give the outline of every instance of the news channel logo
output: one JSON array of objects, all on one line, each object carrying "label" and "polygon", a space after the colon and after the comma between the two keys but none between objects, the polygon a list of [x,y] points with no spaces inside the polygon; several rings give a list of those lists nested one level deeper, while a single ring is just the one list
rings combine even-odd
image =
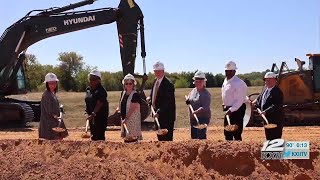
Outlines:
[{"label": "news channel logo", "polygon": [[288,159],[309,159],[310,155],[310,146],[309,141],[286,141],[282,139],[276,139],[272,140],[268,140],[263,143],[263,146],[261,150],[261,159],[266,160]]}]

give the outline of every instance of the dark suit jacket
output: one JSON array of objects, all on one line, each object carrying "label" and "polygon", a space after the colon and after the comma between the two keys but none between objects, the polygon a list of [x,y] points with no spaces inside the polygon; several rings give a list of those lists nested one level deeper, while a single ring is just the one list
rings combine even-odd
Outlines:
[{"label": "dark suit jacket", "polygon": [[[168,128],[168,126],[174,122],[176,118],[176,112],[175,97],[175,93],[174,95],[175,89],[173,84],[165,75],[160,85],[158,90],[154,108],[156,112],[159,108],[160,109],[159,114],[159,122],[161,126],[161,128]],[[155,85],[156,80],[155,80],[152,87],[151,92],[151,103],[153,100],[153,88]]]},{"label": "dark suit jacket", "polygon": [[[283,94],[281,90],[278,86],[275,86],[270,92],[269,96],[268,96],[264,105],[263,104],[263,109],[266,113],[266,118],[268,119],[269,123],[277,124],[279,126],[283,126],[284,121],[283,106]],[[262,97],[264,93],[266,90],[266,88],[264,88],[262,92],[260,94],[257,99],[257,104],[256,106],[261,109]]]}]

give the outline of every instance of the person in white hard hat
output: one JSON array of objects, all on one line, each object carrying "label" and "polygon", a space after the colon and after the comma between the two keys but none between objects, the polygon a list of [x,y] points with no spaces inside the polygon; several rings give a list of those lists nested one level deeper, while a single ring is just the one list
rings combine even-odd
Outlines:
[{"label": "person in white hard hat", "polygon": [[[51,129],[59,126],[59,120],[61,120],[60,113],[60,107],[58,99],[56,95],[58,88],[58,81],[59,81],[57,77],[54,73],[49,73],[45,76],[45,80],[44,82],[46,85],[46,89],[42,96],[41,103],[41,112],[39,130],[39,138],[41,138],[49,140],[61,140],[69,135],[67,131],[61,133],[57,133]],[[61,123],[60,127],[66,129],[65,125],[63,121],[61,121]]]},{"label": "person in white hard hat", "polygon": [[209,124],[211,116],[210,103],[211,105],[211,96],[210,92],[206,89],[206,82],[207,80],[204,73],[201,71],[197,71],[194,76],[193,78],[195,86],[191,91],[186,102],[187,105],[191,104],[192,108],[193,106],[194,113],[191,112],[190,107],[189,110],[189,114],[191,129],[191,138],[194,139],[207,139],[206,133],[208,128],[200,129],[193,127],[198,124],[193,114],[196,114],[199,120],[199,124]]},{"label": "person in white hard hat", "polygon": [[134,77],[134,76],[130,74],[130,73],[126,75],[122,81],[123,86],[124,90],[121,94],[121,98],[117,110],[121,115],[122,122],[126,124],[127,128],[128,128],[129,134],[126,134],[123,128],[122,129],[121,133],[121,137],[123,137],[125,142],[132,142],[136,141],[140,138],[142,138],[141,129],[141,118],[140,109],[141,99],[139,93],[135,90],[135,86],[137,83]]},{"label": "person in white hard hat", "polygon": [[164,64],[161,62],[156,62],[153,66],[154,73],[156,77],[156,79],[154,80],[149,99],[150,99],[150,105],[154,108],[157,113],[156,113],[155,117],[158,117],[161,128],[162,129],[167,129],[168,133],[165,135],[157,135],[159,141],[171,141],[173,140],[173,136],[174,124],[176,117],[175,91],[175,89],[173,83],[165,76],[164,69],[165,71]]},{"label": "person in white hard hat", "polygon": [[[227,112],[224,114],[230,116],[230,122],[232,125],[234,124],[238,126],[238,130],[231,132],[224,130],[225,139],[228,140],[237,140],[242,141],[243,121],[246,109],[246,104],[245,106],[247,91],[247,87],[246,83],[235,75],[236,73],[237,68],[235,62],[231,61],[230,61],[226,63],[225,68],[225,74],[226,78],[224,80],[221,91],[222,93],[223,110]],[[224,126],[228,125],[225,115],[224,122]]]},{"label": "person in white hard hat", "polygon": [[252,102],[256,107],[261,109],[263,115],[264,114],[268,120],[269,123],[273,124],[277,124],[276,128],[269,129],[265,129],[265,133],[266,137],[267,140],[280,139],[281,139],[284,119],[283,106],[283,93],[279,87],[277,85],[277,76],[278,75],[273,72],[267,72],[264,77],[265,85],[264,89],[262,91],[258,97]]},{"label": "person in white hard hat", "polygon": [[101,84],[101,72],[95,70],[91,72],[90,72],[88,76],[90,84],[90,85],[86,90],[85,102],[86,104],[86,112],[89,116],[88,118],[89,120],[91,136],[91,139],[95,141],[98,140],[105,140],[105,133],[106,129],[109,110],[109,105],[107,99],[107,93],[103,86]]}]

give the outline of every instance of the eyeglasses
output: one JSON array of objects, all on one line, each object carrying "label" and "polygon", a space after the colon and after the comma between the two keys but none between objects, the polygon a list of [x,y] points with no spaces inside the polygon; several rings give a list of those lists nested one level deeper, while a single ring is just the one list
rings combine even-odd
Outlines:
[{"label": "eyeglasses", "polygon": [[132,85],[134,83],[125,83],[125,85]]}]

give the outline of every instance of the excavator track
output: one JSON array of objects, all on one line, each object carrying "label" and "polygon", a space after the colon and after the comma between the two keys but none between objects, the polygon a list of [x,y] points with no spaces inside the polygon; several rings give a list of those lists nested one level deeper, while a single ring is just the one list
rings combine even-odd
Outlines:
[{"label": "excavator track", "polygon": [[15,124],[26,125],[26,123],[31,122],[32,122],[34,118],[34,114],[33,110],[30,105],[26,104],[26,103],[6,102],[0,102],[0,110],[1,108],[0,115],[0,123],[3,124],[10,124],[14,123]]}]

